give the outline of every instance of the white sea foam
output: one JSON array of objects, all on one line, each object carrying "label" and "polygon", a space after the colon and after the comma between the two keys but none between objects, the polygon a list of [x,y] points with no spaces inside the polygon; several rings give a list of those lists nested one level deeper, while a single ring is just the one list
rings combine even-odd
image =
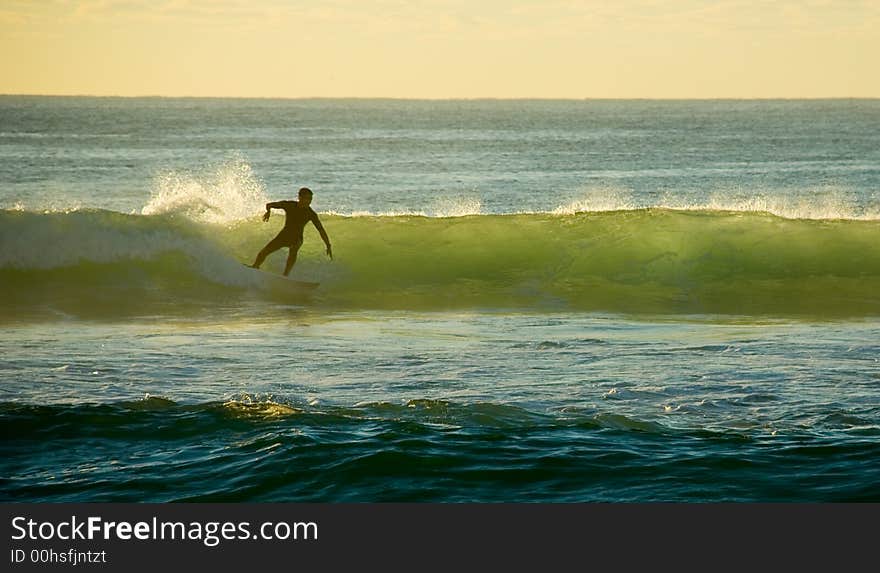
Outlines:
[{"label": "white sea foam", "polygon": [[591,187],[585,190],[582,196],[557,207],[549,213],[560,215],[570,215],[583,212],[602,212],[628,210],[644,207],[637,203],[628,190],[615,187]]},{"label": "white sea foam", "polygon": [[199,174],[182,171],[169,170],[156,177],[150,200],[142,210],[143,215],[179,213],[195,221],[219,224],[227,224],[244,219],[251,218],[262,211],[267,200],[263,184],[254,173],[250,165],[240,156],[236,156],[214,168]]},{"label": "white sea foam", "polygon": [[767,213],[790,219],[833,220],[837,219],[858,220],[880,220],[880,204],[856,205],[841,188],[828,187],[809,190],[805,195],[789,196],[772,192],[761,191],[750,194],[739,190],[712,193],[705,201],[693,202],[667,194],[657,201],[638,201],[631,192],[621,189],[600,187],[588,189],[582,197],[555,208],[550,213],[560,215],[570,215],[578,213],[621,211],[653,208],[686,211],[723,211],[753,213]]},{"label": "white sea foam", "polygon": [[189,268],[212,281],[232,286],[247,287],[261,285],[260,277],[233,259],[207,237],[178,226],[167,220],[144,218],[105,211],[66,211],[37,216],[13,217],[6,219],[0,227],[0,268],[43,270],[77,266],[83,262],[105,264],[132,261],[148,261],[169,253],[183,254],[191,261]]},{"label": "white sea foam", "polygon": [[478,215],[482,213],[482,203],[479,199],[470,197],[441,197],[435,203],[429,211],[429,216],[441,218],[450,217],[459,217],[473,215]]},{"label": "white sea foam", "polygon": [[864,206],[855,205],[840,189],[829,188],[817,190],[808,197],[789,197],[776,195],[760,194],[748,197],[734,198],[719,193],[711,195],[703,205],[682,208],[747,212],[764,212],[790,219],[830,220],[837,219],[870,220],[880,219],[880,205]]}]

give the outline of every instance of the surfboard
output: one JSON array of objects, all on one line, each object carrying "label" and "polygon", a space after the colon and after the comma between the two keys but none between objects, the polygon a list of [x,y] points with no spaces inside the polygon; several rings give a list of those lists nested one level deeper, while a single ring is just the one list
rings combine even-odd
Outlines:
[{"label": "surfboard", "polygon": [[251,270],[269,278],[294,290],[305,292],[309,292],[312,291],[318,287],[320,283],[294,280],[282,275],[278,275],[253,268],[252,266],[246,263],[242,263],[243,266]]}]

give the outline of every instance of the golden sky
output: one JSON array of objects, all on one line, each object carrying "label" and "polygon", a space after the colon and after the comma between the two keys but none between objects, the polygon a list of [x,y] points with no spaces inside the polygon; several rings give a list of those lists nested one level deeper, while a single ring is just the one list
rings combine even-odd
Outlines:
[{"label": "golden sky", "polygon": [[0,93],[254,97],[543,98],[655,98],[880,97],[880,0],[619,0],[181,0],[0,0]]}]

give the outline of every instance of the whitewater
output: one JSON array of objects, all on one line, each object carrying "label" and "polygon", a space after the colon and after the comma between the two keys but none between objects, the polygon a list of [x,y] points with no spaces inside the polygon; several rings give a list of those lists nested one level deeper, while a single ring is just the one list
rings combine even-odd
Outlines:
[{"label": "whitewater", "polygon": [[[2,96],[0,100],[0,421],[3,431],[0,500],[23,501],[877,501],[880,484],[880,107],[877,100],[753,101],[480,101],[135,99]],[[306,185],[334,246],[331,261],[311,225],[292,278],[321,283],[313,293],[292,292],[279,277],[286,252],[273,254],[259,273],[243,267],[283,225],[283,214],[261,222],[266,202],[293,198]]]}]

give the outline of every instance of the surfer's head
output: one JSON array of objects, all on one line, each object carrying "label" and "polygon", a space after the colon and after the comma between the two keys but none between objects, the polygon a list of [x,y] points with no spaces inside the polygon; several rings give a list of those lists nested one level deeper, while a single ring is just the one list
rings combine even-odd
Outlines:
[{"label": "surfer's head", "polygon": [[312,191],[308,187],[303,187],[299,189],[298,194],[299,202],[304,206],[309,206],[311,202],[313,195]]}]

